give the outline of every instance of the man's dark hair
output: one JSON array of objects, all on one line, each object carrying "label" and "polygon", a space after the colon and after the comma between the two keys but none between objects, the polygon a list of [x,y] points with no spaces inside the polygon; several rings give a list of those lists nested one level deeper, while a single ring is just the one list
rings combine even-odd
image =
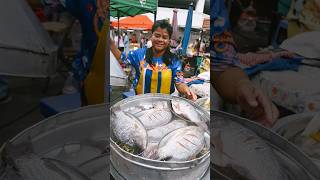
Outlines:
[{"label": "man's dark hair", "polygon": [[166,29],[168,31],[169,37],[170,39],[173,31],[173,29],[171,25],[167,20],[159,20],[157,21],[156,21],[152,27],[152,33],[159,27],[162,29]]}]

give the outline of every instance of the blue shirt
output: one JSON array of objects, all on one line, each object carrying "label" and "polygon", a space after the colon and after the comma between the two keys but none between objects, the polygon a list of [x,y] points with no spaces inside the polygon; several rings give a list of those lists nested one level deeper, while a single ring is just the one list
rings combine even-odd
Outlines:
[{"label": "blue shirt", "polygon": [[[135,71],[135,77],[133,81],[133,84],[134,88],[136,87],[140,77],[140,66],[142,61],[145,61],[145,56],[147,48],[141,48],[134,51],[130,51],[126,58],[125,52],[123,52],[121,56],[121,60],[126,63],[132,65]],[[181,80],[179,72],[183,71],[182,70],[182,65],[181,61],[177,58],[176,57],[172,57],[171,60],[171,64],[167,67],[172,70],[172,74],[173,78],[172,81],[175,82],[181,82]],[[162,57],[157,57],[159,58],[153,58],[152,60],[154,64],[158,64],[157,63],[160,65],[164,64]],[[174,84],[173,82],[172,85]]]},{"label": "blue shirt", "polygon": [[210,28],[211,28],[210,34],[210,38],[211,42],[210,50],[212,65],[212,71],[223,71],[227,68],[231,66],[238,66],[239,62],[236,56],[237,52],[236,47],[232,35],[230,31],[230,25],[227,8],[226,9],[224,0],[213,0],[211,4]]}]

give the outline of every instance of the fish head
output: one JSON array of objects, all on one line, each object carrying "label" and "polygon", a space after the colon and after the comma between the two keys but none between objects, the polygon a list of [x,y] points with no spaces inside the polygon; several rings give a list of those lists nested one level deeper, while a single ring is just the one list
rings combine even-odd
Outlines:
[{"label": "fish head", "polygon": [[142,150],[145,150],[147,146],[147,136],[139,136],[141,137],[137,138],[137,142],[136,143],[138,147]]},{"label": "fish head", "polygon": [[111,110],[111,116],[115,116],[116,117],[122,114],[123,112],[121,108],[119,107],[121,106],[115,106],[117,107],[112,107]]},{"label": "fish head", "polygon": [[182,101],[178,99],[174,99],[170,101],[171,106],[173,110],[173,111],[179,115],[181,115],[183,112],[184,107],[183,105],[183,101]]}]

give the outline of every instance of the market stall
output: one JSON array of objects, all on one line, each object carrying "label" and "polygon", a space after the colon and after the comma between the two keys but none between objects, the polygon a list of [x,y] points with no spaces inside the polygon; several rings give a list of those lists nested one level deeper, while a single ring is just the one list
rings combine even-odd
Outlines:
[{"label": "market stall", "polygon": [[[175,179],[179,178],[186,179],[210,179],[209,125],[210,94],[208,60],[203,67],[203,73],[197,77],[184,76],[189,68],[182,65],[181,58],[171,46],[171,42],[178,39],[178,28],[176,24],[174,39],[172,39],[171,28],[174,21],[162,20],[152,22],[148,16],[139,15],[131,17],[124,17],[112,22],[113,27],[127,33],[123,35],[126,40],[128,33],[132,46],[140,37],[138,31],[152,29],[152,37],[145,37],[149,39],[148,45],[128,51],[121,51],[120,42],[117,47],[115,41],[112,41],[111,50],[115,58],[112,63],[120,63],[122,72],[127,72],[128,81],[124,82],[127,87],[125,92],[121,91],[123,98],[114,98],[118,93],[115,86],[120,85],[115,82],[112,86],[111,119],[110,145],[111,149],[110,160],[111,164],[110,173],[115,180],[138,179]],[[188,24],[184,31],[184,46],[188,45],[192,23],[192,10],[188,10],[189,14],[184,23]],[[181,137],[186,147],[192,151],[186,153],[185,148],[176,143]],[[197,88],[197,94],[190,86],[194,84],[205,84],[201,88]],[[169,147],[165,145],[168,141],[172,149],[163,155],[162,151]],[[121,33],[115,33],[114,39],[121,39]],[[197,98],[204,97],[205,101],[192,102]],[[205,111],[200,105],[207,108]],[[187,136],[192,134],[195,136]]]}]

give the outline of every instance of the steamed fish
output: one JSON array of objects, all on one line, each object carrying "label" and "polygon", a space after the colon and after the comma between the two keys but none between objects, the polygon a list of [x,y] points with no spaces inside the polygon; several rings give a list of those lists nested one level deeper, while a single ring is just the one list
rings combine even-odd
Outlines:
[{"label": "steamed fish", "polygon": [[151,109],[141,112],[144,114],[138,118],[140,119],[140,120],[146,129],[152,129],[156,127],[162,126],[170,122],[172,118],[172,114],[170,110],[168,109],[161,109],[153,108],[155,109]]},{"label": "steamed fish", "polygon": [[214,123],[213,136],[211,137],[211,141],[215,148],[213,161],[215,165],[226,168],[231,168],[246,179],[251,180],[285,180],[289,179],[288,176],[282,168],[277,159],[271,147],[253,132],[234,122],[230,121],[220,118],[215,118]]},{"label": "steamed fish", "polygon": [[201,127],[206,131],[208,131],[208,128],[205,122],[201,120],[201,118],[199,114],[196,110],[189,102],[179,99],[173,99],[172,101],[171,99],[171,103],[173,111],[178,115],[183,117],[193,122],[197,125]]},{"label": "steamed fish", "polygon": [[147,132],[143,125],[138,118],[128,112],[118,111],[113,112],[114,116],[111,120],[111,131],[112,129],[114,135],[120,142],[128,145],[132,147],[137,147],[141,149],[142,151],[146,148],[147,144]]},{"label": "steamed fish", "polygon": [[161,139],[163,139],[166,135],[175,130],[183,127],[187,127],[187,123],[185,121],[181,120],[175,120],[163,126],[158,127],[154,129],[147,131],[148,137],[148,144],[146,150],[144,151],[142,156],[151,159],[156,159],[157,157],[158,145]]},{"label": "steamed fish", "polygon": [[148,142],[160,142],[160,141],[164,136],[173,131],[180,128],[185,127],[187,126],[187,122],[182,120],[175,120],[163,126],[158,127],[147,131],[148,137]]},{"label": "steamed fish", "polygon": [[205,144],[204,134],[203,130],[199,127],[195,126],[189,126],[187,127],[181,128],[174,131],[169,134],[163,138],[160,142],[158,147],[158,151],[157,155],[159,160],[176,161],[184,161],[189,160],[196,157],[197,154],[204,148]]},{"label": "steamed fish", "polygon": [[0,172],[0,179],[3,180],[89,180],[91,179],[73,166],[61,161],[53,159],[42,158],[33,152],[33,148],[31,143],[26,143],[18,146],[14,146],[10,144],[6,147],[5,152],[2,158],[6,165],[4,172]]}]

